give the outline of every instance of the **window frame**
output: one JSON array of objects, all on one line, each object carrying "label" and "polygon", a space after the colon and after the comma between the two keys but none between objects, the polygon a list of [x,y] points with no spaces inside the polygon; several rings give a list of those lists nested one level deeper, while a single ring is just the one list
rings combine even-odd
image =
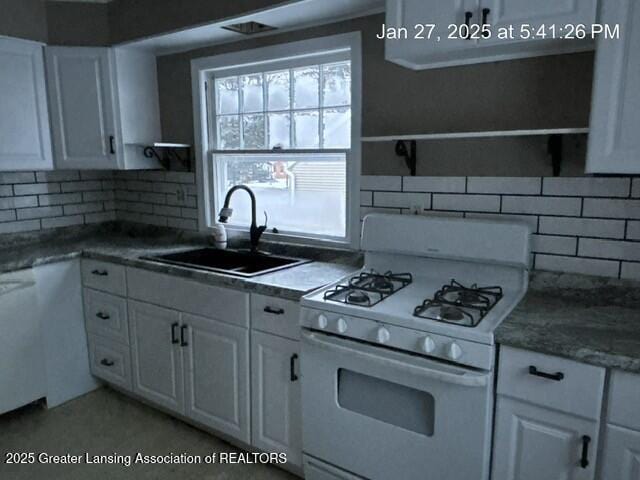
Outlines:
[{"label": "window frame", "polygon": [[[213,231],[210,226],[221,206],[217,204],[215,197],[216,175],[213,156],[217,154],[263,154],[275,151],[266,149],[256,150],[235,149],[231,150],[217,150],[217,127],[215,123],[215,104],[211,103],[215,77],[234,76],[239,72],[275,70],[316,63],[332,63],[331,60],[323,62],[322,58],[330,59],[337,54],[344,59],[345,51],[351,64],[351,149],[278,149],[278,153],[342,153],[346,154],[346,236],[340,239],[321,235],[286,232],[276,234],[266,231],[262,237],[268,240],[307,244],[315,244],[357,249],[359,245],[359,228],[360,222],[359,203],[361,156],[361,32],[348,33],[223,54],[191,60],[197,186],[199,195],[198,208],[198,218],[199,230],[203,232]],[[246,236],[250,226],[227,225],[229,237]]]}]

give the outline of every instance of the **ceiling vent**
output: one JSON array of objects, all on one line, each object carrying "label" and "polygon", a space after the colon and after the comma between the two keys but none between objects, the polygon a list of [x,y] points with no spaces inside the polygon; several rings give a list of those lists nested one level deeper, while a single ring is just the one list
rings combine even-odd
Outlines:
[{"label": "ceiling vent", "polygon": [[267,31],[274,30],[277,28],[272,26],[252,21],[240,23],[223,26],[221,28],[238,33],[245,35],[250,35]]}]

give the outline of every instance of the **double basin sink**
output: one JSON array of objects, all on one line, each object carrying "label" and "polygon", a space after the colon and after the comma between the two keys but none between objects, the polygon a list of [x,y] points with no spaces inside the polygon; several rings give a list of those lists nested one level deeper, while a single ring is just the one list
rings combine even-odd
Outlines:
[{"label": "double basin sink", "polygon": [[162,263],[244,277],[251,277],[273,272],[311,262],[310,260],[274,255],[246,250],[239,250],[229,249],[223,250],[212,248],[202,248],[162,255],[141,257],[143,259]]}]

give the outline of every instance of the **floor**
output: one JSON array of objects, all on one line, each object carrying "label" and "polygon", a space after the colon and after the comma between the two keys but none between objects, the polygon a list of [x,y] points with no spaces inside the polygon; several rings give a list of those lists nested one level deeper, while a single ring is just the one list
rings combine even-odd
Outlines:
[{"label": "floor", "polygon": [[0,480],[40,480],[132,479],[231,480],[239,479],[256,480],[291,480],[299,478],[272,466],[259,464],[141,465],[99,465],[82,463],[78,465],[46,465],[37,463],[29,465],[7,465],[5,459],[6,452],[42,452],[52,455],[86,455],[106,455],[115,453],[134,456],[139,452],[145,455],[181,454],[199,455],[203,458],[214,452],[242,452],[225,442],[107,388],[103,388],[48,411],[41,406],[31,406],[0,416]]}]

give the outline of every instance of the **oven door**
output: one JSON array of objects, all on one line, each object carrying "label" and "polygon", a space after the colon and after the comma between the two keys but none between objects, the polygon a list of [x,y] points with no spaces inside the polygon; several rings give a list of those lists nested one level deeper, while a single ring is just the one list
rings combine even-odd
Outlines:
[{"label": "oven door", "polygon": [[316,332],[303,331],[302,340],[303,443],[305,453],[355,474],[372,479],[434,480],[487,479],[489,470],[493,376],[491,372],[477,371],[433,361],[428,359]]}]

